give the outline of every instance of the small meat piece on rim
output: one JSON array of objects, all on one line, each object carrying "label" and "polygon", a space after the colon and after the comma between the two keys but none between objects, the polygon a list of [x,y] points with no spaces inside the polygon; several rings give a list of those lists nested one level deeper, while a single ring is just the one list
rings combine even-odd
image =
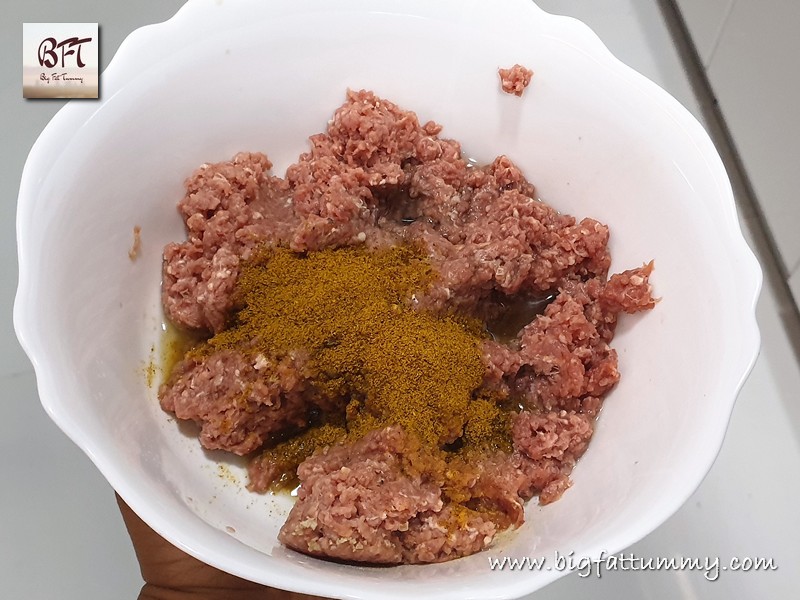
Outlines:
[{"label": "small meat piece on rim", "polygon": [[512,68],[500,68],[498,71],[500,78],[503,92],[518,96],[522,96],[524,91],[531,82],[533,75],[533,71],[519,64],[515,64]]}]

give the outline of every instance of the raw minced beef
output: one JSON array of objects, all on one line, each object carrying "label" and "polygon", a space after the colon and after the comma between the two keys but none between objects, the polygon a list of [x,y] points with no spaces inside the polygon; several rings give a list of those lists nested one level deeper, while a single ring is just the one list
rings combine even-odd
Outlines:
[{"label": "raw minced beef", "polygon": [[178,206],[187,226],[188,241],[165,248],[163,299],[168,318],[180,326],[220,331],[234,308],[233,296],[239,265],[259,244],[287,242],[294,250],[303,251],[362,244],[372,248],[407,242],[422,242],[429,250],[431,260],[442,278],[419,302],[421,306],[434,309],[460,308],[473,309],[496,294],[545,293],[567,281],[593,275],[605,277],[610,263],[607,226],[589,218],[578,221],[535,199],[535,190],[512,161],[503,155],[484,168],[470,167],[457,142],[437,137],[441,127],[433,123],[419,124],[415,115],[364,91],[348,94],[348,102],[336,112],[327,133],[311,137],[311,150],[288,168],[285,181],[267,174],[271,164],[264,154],[243,153],[226,162],[202,166],[187,182],[187,193]]},{"label": "raw minced beef", "polygon": [[[422,455],[399,426],[373,431],[358,441],[328,446],[298,466],[299,495],[279,538],[287,546],[312,555],[373,563],[434,563],[474,553],[490,545],[500,530],[523,523],[525,501],[538,494],[541,505],[557,500],[570,485],[570,473],[590,441],[604,396],[619,380],[616,353],[610,346],[619,314],[651,309],[655,303],[649,281],[652,263],[609,277],[608,227],[594,220],[564,215],[537,199],[534,187],[508,157],[500,156],[484,167],[471,166],[456,141],[439,137],[442,128],[366,91],[350,92],[323,133],[310,137],[311,147],[281,178],[270,174],[271,162],[261,153],[239,153],[230,161],[203,165],[186,181],[186,194],[177,207],[186,225],[187,240],[164,248],[163,302],[166,315],[180,327],[212,333],[224,330],[237,310],[236,284],[241,265],[263,244],[284,246],[298,252],[357,246],[375,249],[401,244],[423,246],[438,277],[428,290],[411,298],[415,308],[442,313],[460,311],[485,319],[502,320],[515,298],[552,298],[542,314],[532,316],[512,340],[486,340],[481,344],[485,371],[482,389],[497,398],[511,398],[523,407],[510,424],[511,448],[461,463],[460,483],[464,498],[450,498],[440,471],[409,466]],[[222,350],[203,355],[189,353],[160,391],[162,408],[201,425],[200,441],[205,447],[250,455],[271,441],[301,430],[322,414],[340,412],[346,403],[322,406],[305,377],[306,362],[300,348],[296,354],[279,358]],[[255,454],[250,469],[251,489],[265,491],[280,473],[270,460]],[[515,68],[502,79],[512,93],[521,92],[530,80],[525,70]]]},{"label": "raw minced beef", "polygon": [[176,324],[187,328],[217,331],[223,329],[233,308],[233,293],[241,260],[247,259],[255,248],[266,242],[279,243],[287,238],[295,222],[287,182],[267,174],[272,165],[265,155],[258,153],[239,153],[231,161],[202,165],[186,182],[186,194],[177,206],[186,226],[188,241],[168,244],[164,251],[162,295],[166,315]]},{"label": "raw minced beef", "polygon": [[172,373],[170,384],[162,388],[160,398],[161,406],[181,419],[196,421],[201,427],[200,440],[204,447],[211,450],[226,450],[239,455],[245,455],[261,447],[269,435],[306,426],[312,402],[307,392],[303,357],[288,356],[277,362],[269,360],[262,355],[248,357],[239,352],[224,350],[202,359],[185,358]]},{"label": "raw minced beef", "polygon": [[533,76],[533,71],[519,64],[515,64],[512,68],[500,68],[498,71],[500,78],[502,91],[506,93],[521,96],[531,81]]},{"label": "raw minced beef", "polygon": [[[480,551],[491,543],[501,526],[479,510],[465,510],[447,498],[439,470],[415,463],[420,461],[419,449],[398,426],[372,432],[353,444],[332,447],[305,461],[298,469],[301,485],[298,490],[298,500],[280,534],[280,541],[308,554],[374,563],[420,563],[441,562]],[[500,461],[488,456],[473,471],[469,489],[476,499],[486,499],[498,507],[510,503],[501,501],[504,493],[508,495],[511,504],[505,509],[516,515],[515,523],[521,522],[522,503],[516,490],[497,485],[502,478],[514,488],[521,480],[518,471],[506,457]]]}]

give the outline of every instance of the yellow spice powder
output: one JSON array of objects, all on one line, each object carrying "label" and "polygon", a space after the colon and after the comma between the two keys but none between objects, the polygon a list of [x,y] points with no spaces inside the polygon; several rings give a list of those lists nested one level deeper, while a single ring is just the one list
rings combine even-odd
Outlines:
[{"label": "yellow spice powder", "polygon": [[346,424],[325,424],[268,451],[290,471],[318,447],[346,437],[353,439],[379,427],[398,424],[432,451],[457,441],[468,448],[502,449],[508,446],[507,415],[493,402],[472,397],[482,381],[484,370],[481,358],[481,324],[466,318],[415,310],[411,305],[412,295],[424,293],[436,276],[423,252],[408,245],[373,251],[362,249],[338,249],[299,254],[283,248],[265,248],[242,267],[237,293],[241,309],[233,326],[211,338],[203,352],[233,348],[275,356],[298,350],[308,353],[315,392],[348,405]]}]

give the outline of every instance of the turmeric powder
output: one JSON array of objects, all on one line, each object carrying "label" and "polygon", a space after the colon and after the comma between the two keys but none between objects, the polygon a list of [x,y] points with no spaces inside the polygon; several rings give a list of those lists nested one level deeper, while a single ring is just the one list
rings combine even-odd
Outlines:
[{"label": "turmeric powder", "polygon": [[[299,254],[284,248],[264,248],[243,266],[237,290],[240,309],[233,326],[209,339],[206,350],[237,349],[277,356],[300,349],[309,355],[313,386],[317,393],[348,407],[345,427],[348,440],[380,427],[397,424],[419,439],[423,447],[434,452],[457,441],[466,448],[510,449],[507,421],[497,404],[472,397],[482,383],[484,371],[481,355],[481,325],[462,317],[415,310],[410,303],[411,294],[424,293],[436,275],[422,250],[409,245],[376,250],[344,248]],[[289,472],[316,448],[338,438],[330,428],[312,428],[302,438],[302,443],[290,440],[266,451]]]}]

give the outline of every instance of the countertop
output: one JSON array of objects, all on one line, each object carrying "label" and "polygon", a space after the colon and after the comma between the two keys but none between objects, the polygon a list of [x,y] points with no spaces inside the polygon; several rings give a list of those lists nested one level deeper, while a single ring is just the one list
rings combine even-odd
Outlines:
[{"label": "countertop", "polygon": [[[124,37],[139,26],[169,18],[182,3],[178,0],[111,1],[102,3],[91,0],[10,0],[3,5],[0,105],[2,119],[0,197],[0,385],[4,417],[0,422],[0,490],[0,579],[3,597],[25,599],[92,600],[135,598],[142,583],[134,554],[119,516],[112,490],[86,457],[51,423],[38,401],[34,374],[14,335],[10,316],[17,276],[14,219],[19,179],[28,150],[62,101],[23,101],[19,79],[22,22],[99,22],[101,29],[101,64],[105,66]],[[796,516],[796,500],[800,495],[800,408],[797,391],[800,387],[800,328],[765,244],[758,222],[743,203],[739,217],[765,271],[765,283],[757,311],[763,341],[761,354],[737,401],[726,440],[714,467],[688,503],[662,526],[625,552],[640,558],[696,557],[728,564],[731,558],[773,558],[777,571],[721,572],[715,581],[708,581],[704,570],[604,571],[602,577],[571,574],[530,597],[539,600],[587,597],[668,599],[789,598],[799,589],[800,521]],[[667,89],[700,118],[701,112],[655,0],[538,0],[544,10],[577,17],[590,25],[617,56]]]}]

